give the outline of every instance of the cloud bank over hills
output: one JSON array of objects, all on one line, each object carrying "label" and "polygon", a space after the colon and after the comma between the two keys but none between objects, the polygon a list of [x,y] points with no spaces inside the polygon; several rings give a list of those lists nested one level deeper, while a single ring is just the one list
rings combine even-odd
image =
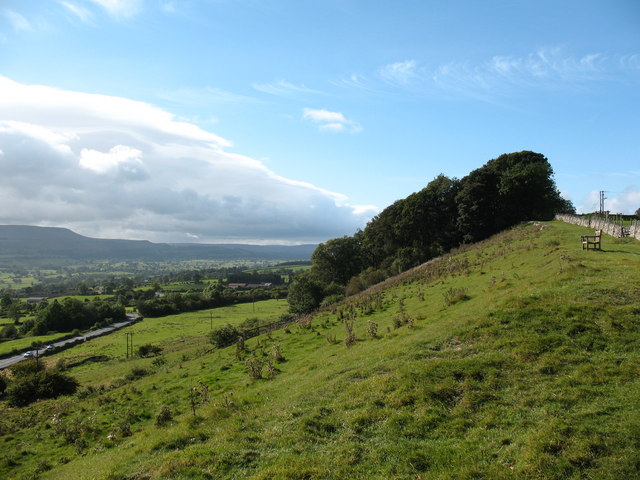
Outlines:
[{"label": "cloud bank over hills", "polygon": [[230,151],[231,142],[152,105],[124,98],[62,90],[46,86],[25,85],[0,76],[0,201],[4,207],[0,213],[0,223],[67,227],[85,235],[106,238],[124,238],[166,241],[288,243],[321,241],[353,232],[378,211],[374,206],[351,205],[346,196],[310,184],[281,177],[257,160]]}]

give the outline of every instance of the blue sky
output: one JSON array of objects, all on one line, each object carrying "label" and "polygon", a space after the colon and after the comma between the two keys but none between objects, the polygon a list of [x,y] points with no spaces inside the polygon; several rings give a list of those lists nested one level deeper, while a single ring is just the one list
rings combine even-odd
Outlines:
[{"label": "blue sky", "polygon": [[264,243],[314,242],[352,233],[385,206],[418,190],[439,174],[460,178],[502,153],[531,149],[549,157],[559,189],[581,212],[598,209],[598,191],[607,190],[607,209],[630,214],[640,207],[640,3],[634,0],[499,1],[247,0],[0,0],[0,179],[1,223],[66,226],[89,236],[139,238],[157,241],[246,241]]}]

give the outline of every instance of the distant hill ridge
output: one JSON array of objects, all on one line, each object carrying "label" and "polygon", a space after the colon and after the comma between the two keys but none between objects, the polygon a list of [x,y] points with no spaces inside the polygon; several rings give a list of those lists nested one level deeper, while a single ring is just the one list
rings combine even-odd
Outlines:
[{"label": "distant hill ridge", "polygon": [[161,261],[203,259],[267,259],[300,260],[309,259],[316,245],[308,244],[295,246],[232,244],[178,244],[156,243],[144,240],[99,239],[82,236],[66,228],[19,225],[0,225],[0,263],[17,263],[43,259],[63,261],[68,260],[128,260]]}]

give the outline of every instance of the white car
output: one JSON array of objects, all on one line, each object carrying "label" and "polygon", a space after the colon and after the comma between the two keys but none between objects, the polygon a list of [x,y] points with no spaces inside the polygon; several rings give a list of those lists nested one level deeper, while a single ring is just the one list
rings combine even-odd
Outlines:
[{"label": "white car", "polygon": [[32,351],[28,351],[23,354],[23,357],[28,358],[30,358],[34,356],[34,352]]}]

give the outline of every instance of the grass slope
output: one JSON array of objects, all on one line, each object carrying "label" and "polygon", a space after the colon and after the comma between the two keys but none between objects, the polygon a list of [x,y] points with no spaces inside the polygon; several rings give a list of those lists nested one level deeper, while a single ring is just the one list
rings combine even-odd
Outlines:
[{"label": "grass slope", "polygon": [[[163,363],[149,359],[123,360],[124,334],[113,335],[63,353],[83,387],[77,395],[39,402],[20,411],[4,406],[0,422],[0,478],[85,479],[354,479],[632,479],[640,476],[640,242],[604,237],[603,251],[582,251],[579,237],[586,229],[555,222],[519,227],[419,267],[290,328],[247,341],[244,354],[234,347],[213,351],[205,341],[209,312],[147,320],[131,328],[136,344],[155,342],[164,346]],[[247,305],[216,311],[214,321],[236,323],[253,316],[278,316],[285,302],[257,303],[255,315]],[[258,360],[271,361],[258,380],[249,378],[247,364]],[[351,341],[345,323],[354,325]],[[273,351],[280,351],[284,358],[277,361]]]}]

